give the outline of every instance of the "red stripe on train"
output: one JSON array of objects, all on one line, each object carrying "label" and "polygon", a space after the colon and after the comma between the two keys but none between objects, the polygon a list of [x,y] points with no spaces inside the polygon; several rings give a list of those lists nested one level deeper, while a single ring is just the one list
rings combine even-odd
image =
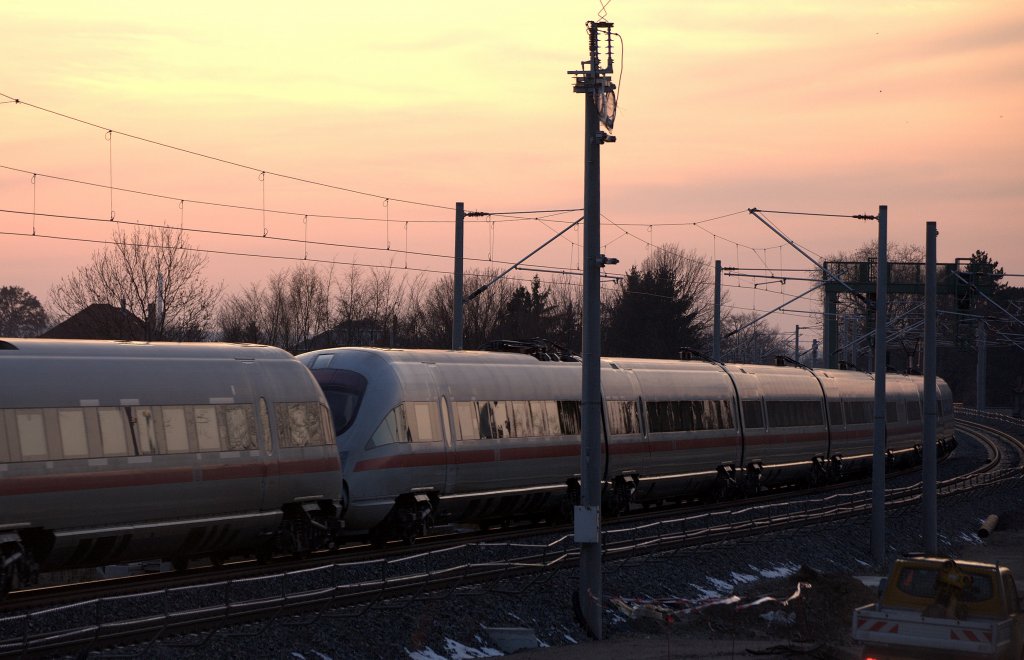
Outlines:
[{"label": "red stripe on train", "polygon": [[78,491],[100,489],[139,487],[173,484],[253,478],[261,478],[268,474],[288,475],[335,471],[340,470],[340,462],[336,456],[266,464],[260,463],[251,463],[235,465],[201,465],[169,468],[158,468],[35,475],[22,477],[6,477],[0,481],[0,496],[6,496]]}]

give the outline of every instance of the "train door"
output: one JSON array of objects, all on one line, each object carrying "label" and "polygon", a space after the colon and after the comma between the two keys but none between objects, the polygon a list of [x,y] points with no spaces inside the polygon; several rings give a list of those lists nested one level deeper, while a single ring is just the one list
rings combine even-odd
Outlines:
[{"label": "train door", "polygon": [[450,411],[447,396],[441,394],[439,401],[442,429],[442,437],[445,450],[445,473],[442,493],[447,494],[453,491],[457,476],[456,474],[457,464],[454,459],[455,451],[455,435],[453,423],[454,418]]},{"label": "train door", "polygon": [[264,510],[268,503],[279,503],[278,489],[279,491],[277,460],[271,428],[269,405],[264,396],[259,396],[257,403],[257,432],[262,461],[262,468],[261,491],[262,499],[260,509]]},{"label": "train door", "polygon": [[456,465],[454,458],[454,438],[453,419],[448,404],[451,397],[449,389],[434,363],[427,365],[430,376],[430,388],[432,395],[432,400],[436,401],[441,430],[440,441],[440,449],[443,453],[443,466],[439,477],[439,489],[442,494],[447,494],[454,490]]}]

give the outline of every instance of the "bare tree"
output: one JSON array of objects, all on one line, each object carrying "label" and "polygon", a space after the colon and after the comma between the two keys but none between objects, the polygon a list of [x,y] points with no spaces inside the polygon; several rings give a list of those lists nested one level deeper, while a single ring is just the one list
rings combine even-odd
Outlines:
[{"label": "bare tree", "polygon": [[269,344],[295,352],[311,350],[317,337],[332,328],[331,304],[333,277],[331,271],[323,272],[313,265],[301,264],[290,269],[270,274],[265,285],[254,284],[240,293],[228,296],[218,314],[218,321],[224,341],[244,341]]},{"label": "bare tree", "polygon": [[270,343],[263,322],[263,291],[258,285],[253,284],[237,294],[231,294],[223,302],[218,312],[217,322],[221,332],[221,340],[231,342],[265,344]]},{"label": "bare tree", "polygon": [[[850,357],[857,367],[868,369],[872,357],[875,305],[873,293],[857,295],[845,292],[838,294],[836,311],[840,330],[840,346],[834,347]],[[916,352],[918,340],[922,334],[923,296],[910,293],[888,293],[886,310],[888,341],[891,347],[902,350],[905,360]],[[844,279],[851,278],[863,281],[876,281],[878,242],[874,240],[864,244],[852,252],[833,255],[827,258],[831,270]],[[902,283],[924,284],[924,272],[921,266],[925,261],[924,251],[920,246],[891,243],[887,246],[887,259],[890,265],[889,280],[890,286]]]},{"label": "bare tree", "polygon": [[753,312],[726,315],[722,323],[722,358],[727,361],[754,364],[771,363],[776,355],[788,355],[792,352],[787,342],[780,332],[772,327],[763,319],[753,322],[759,316]]},{"label": "bare tree", "polygon": [[36,336],[46,328],[48,320],[42,305],[36,297],[20,286],[5,286],[0,288],[0,336],[11,337],[31,337]]},{"label": "bare tree", "polygon": [[[112,244],[94,253],[90,264],[81,267],[52,287],[50,293],[50,303],[58,316],[66,318],[97,302],[124,308],[145,322],[147,339],[156,340],[201,340],[207,336],[223,286],[210,286],[201,275],[209,260],[206,255],[192,247],[184,232],[170,227],[156,228],[136,227],[130,230],[119,228],[113,233]],[[162,310],[157,308],[162,300]]]}]

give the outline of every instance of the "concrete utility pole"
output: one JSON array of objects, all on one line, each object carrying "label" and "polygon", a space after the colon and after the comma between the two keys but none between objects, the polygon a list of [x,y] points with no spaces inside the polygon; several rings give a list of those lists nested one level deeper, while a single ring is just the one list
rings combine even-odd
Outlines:
[{"label": "concrete utility pole", "polygon": [[794,343],[794,360],[798,365],[800,362],[800,326],[796,324],[795,328]]},{"label": "concrete utility pole", "polygon": [[721,362],[721,279],[722,271],[721,260],[715,260],[714,306],[713,341],[712,359],[717,362]]},{"label": "concrete utility pole", "polygon": [[976,408],[980,411],[984,410],[987,406],[987,400],[986,383],[987,377],[986,373],[987,357],[987,332],[986,323],[984,318],[979,318],[976,335],[977,353],[976,378]]},{"label": "concrete utility pole", "polygon": [[453,317],[452,350],[457,351],[462,350],[463,346],[464,324],[464,263],[463,259],[464,247],[464,226],[465,214],[463,202],[456,202],[455,244],[455,265],[453,287]]},{"label": "concrete utility pole", "polygon": [[937,263],[937,231],[935,222],[926,222],[925,332],[924,343],[924,397],[922,467],[923,546],[926,552],[933,555],[937,553],[937,444],[936,371]]},{"label": "concrete utility pole", "polygon": [[881,205],[877,216],[878,228],[878,256],[876,284],[875,355],[874,418],[872,476],[872,511],[871,544],[873,558],[878,566],[884,567],[885,553],[885,483],[886,461],[886,360],[887,350],[886,317],[888,282],[887,249],[887,205]]},{"label": "concrete utility pole", "polygon": [[[580,505],[574,508],[574,529],[576,542],[580,544],[580,580],[578,594],[579,609],[584,625],[595,639],[602,639],[602,556],[600,514],[602,480],[600,338],[600,274],[602,265],[612,262],[600,254],[600,146],[606,141],[611,142],[615,139],[600,129],[602,124],[610,130],[614,120],[615,108],[614,85],[609,77],[613,70],[611,32],[612,22],[588,22],[589,44],[589,60],[583,61],[581,70],[567,72],[575,77],[573,91],[584,95],[585,103],[584,244],[583,291],[583,343],[580,475]],[[601,56],[602,40],[606,45],[606,66],[602,67]]]},{"label": "concrete utility pole", "polygon": [[812,349],[811,368],[817,368],[818,358],[819,342],[816,338],[812,340]]}]

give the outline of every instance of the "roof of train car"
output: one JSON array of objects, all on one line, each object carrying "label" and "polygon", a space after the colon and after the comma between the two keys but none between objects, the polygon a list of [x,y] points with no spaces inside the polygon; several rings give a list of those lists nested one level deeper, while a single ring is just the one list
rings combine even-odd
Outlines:
[{"label": "roof of train car", "polygon": [[[374,355],[389,363],[403,363],[418,362],[454,364],[515,365],[578,365],[578,362],[543,361],[529,355],[510,352],[434,349],[389,348],[368,347],[335,347],[297,355],[299,359],[313,359],[319,355],[343,353]],[[799,376],[812,377],[811,371],[794,366],[786,366],[734,363],[721,364],[703,361],[601,356],[602,365],[606,368],[660,370],[664,369],[709,372],[725,370],[735,373],[769,376]],[[855,370],[825,369],[818,368],[812,372],[818,376],[843,380],[874,380],[874,374]],[[887,377],[906,377],[902,374],[890,373]]]},{"label": "roof of train car", "polygon": [[0,360],[5,356],[72,357],[149,358],[209,358],[232,359],[293,359],[289,353],[276,347],[253,344],[148,342],[105,340],[63,340],[41,339],[3,338],[0,341]]},{"label": "roof of train car", "polygon": [[[393,363],[422,362],[445,364],[520,365],[574,365],[579,366],[580,362],[543,361],[529,355],[510,352],[482,351],[456,351],[440,349],[399,349],[364,347],[341,347],[315,351],[297,356],[300,360],[304,358],[311,359],[318,355],[345,353],[352,354],[370,354],[378,356],[385,361]],[[641,368],[660,369],[685,367],[697,371],[721,371],[721,366],[706,362],[607,357],[602,356],[602,365],[609,368]]]}]

